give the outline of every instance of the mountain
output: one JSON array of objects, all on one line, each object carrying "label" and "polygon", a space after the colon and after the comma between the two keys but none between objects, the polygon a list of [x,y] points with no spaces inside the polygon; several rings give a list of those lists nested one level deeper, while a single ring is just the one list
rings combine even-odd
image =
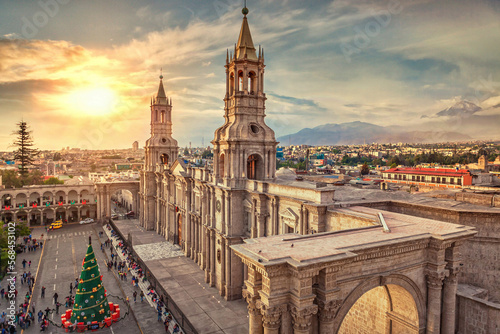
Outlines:
[{"label": "mountain", "polygon": [[[433,116],[430,116],[431,118],[438,117],[443,117],[447,116],[452,117],[467,117],[472,115],[477,112],[482,110],[482,108],[471,102],[463,100],[456,103],[452,106],[445,109],[439,112]],[[425,115],[420,118],[426,118],[430,117]]]},{"label": "mountain", "polygon": [[395,143],[399,142],[412,143],[425,143],[469,140],[470,136],[455,132],[433,131],[408,131],[408,129],[395,127],[385,127],[363,122],[358,121],[349,123],[335,124],[325,124],[311,129],[307,128],[301,130],[297,133],[279,137],[278,140],[282,145],[299,145],[303,144],[310,145],[344,145],[370,143],[374,142],[381,143]]}]

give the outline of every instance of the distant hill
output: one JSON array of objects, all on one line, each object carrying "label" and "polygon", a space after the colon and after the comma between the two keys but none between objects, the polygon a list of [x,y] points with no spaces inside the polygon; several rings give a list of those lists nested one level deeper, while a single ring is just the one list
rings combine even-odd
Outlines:
[{"label": "distant hill", "polygon": [[463,141],[472,139],[468,136],[457,132],[433,131],[408,131],[403,128],[399,129],[392,127],[384,127],[364,122],[357,121],[353,122],[336,124],[326,124],[318,126],[314,128],[305,128],[296,133],[277,138],[282,145],[299,145],[303,144],[310,145],[347,145],[369,143],[375,142],[380,143],[395,143],[399,142],[412,143],[427,143],[453,141]]}]

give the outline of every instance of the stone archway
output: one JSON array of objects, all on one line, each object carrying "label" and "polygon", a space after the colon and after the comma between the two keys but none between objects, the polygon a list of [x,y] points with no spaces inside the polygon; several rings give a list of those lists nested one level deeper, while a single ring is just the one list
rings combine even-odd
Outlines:
[{"label": "stone archway", "polygon": [[364,281],[353,290],[344,301],[338,311],[334,324],[334,333],[349,333],[346,328],[356,328],[361,333],[424,333],[426,325],[426,308],[424,298],[418,286],[410,279],[404,275],[394,274],[386,277],[378,276],[370,278]]},{"label": "stone archway", "polygon": [[133,200],[132,203],[132,211],[134,211],[134,216],[139,218],[139,188],[140,184],[136,181],[130,182],[123,182],[119,181],[117,182],[96,183],[95,187],[96,191],[97,199],[97,218],[99,219],[110,218],[112,211],[112,207],[111,198],[113,194],[120,190],[125,190],[129,191],[132,195]]}]

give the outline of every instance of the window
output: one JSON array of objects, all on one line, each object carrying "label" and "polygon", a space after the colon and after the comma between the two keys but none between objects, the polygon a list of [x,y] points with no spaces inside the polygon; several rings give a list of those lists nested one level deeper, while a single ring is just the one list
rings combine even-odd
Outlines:
[{"label": "window", "polygon": [[243,91],[243,72],[241,71],[239,72],[238,73],[238,91]]},{"label": "window", "polygon": [[224,175],[225,169],[224,171],[225,155],[223,154],[221,154],[219,160],[219,173],[220,177],[224,177]]},{"label": "window", "polygon": [[229,95],[231,96],[233,95],[235,86],[234,73],[232,73],[230,74],[229,91]]},{"label": "window", "polygon": [[256,75],[254,72],[250,72],[248,75],[248,89],[251,95],[253,95],[255,94],[257,89],[256,86]]}]

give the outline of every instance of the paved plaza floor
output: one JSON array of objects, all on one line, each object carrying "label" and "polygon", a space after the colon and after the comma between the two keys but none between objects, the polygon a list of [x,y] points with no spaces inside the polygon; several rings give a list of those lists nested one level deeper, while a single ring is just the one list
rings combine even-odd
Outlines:
[{"label": "paved plaza floor", "polygon": [[138,220],[119,220],[114,223],[122,235],[126,237],[131,236],[133,248],[152,273],[174,301],[198,332],[206,334],[227,333],[235,334],[248,333],[248,318],[247,303],[242,299],[229,302],[219,295],[218,290],[204,282],[204,274],[198,265],[184,255],[178,246],[165,241],[163,237],[151,231],[146,231],[138,224]]}]

